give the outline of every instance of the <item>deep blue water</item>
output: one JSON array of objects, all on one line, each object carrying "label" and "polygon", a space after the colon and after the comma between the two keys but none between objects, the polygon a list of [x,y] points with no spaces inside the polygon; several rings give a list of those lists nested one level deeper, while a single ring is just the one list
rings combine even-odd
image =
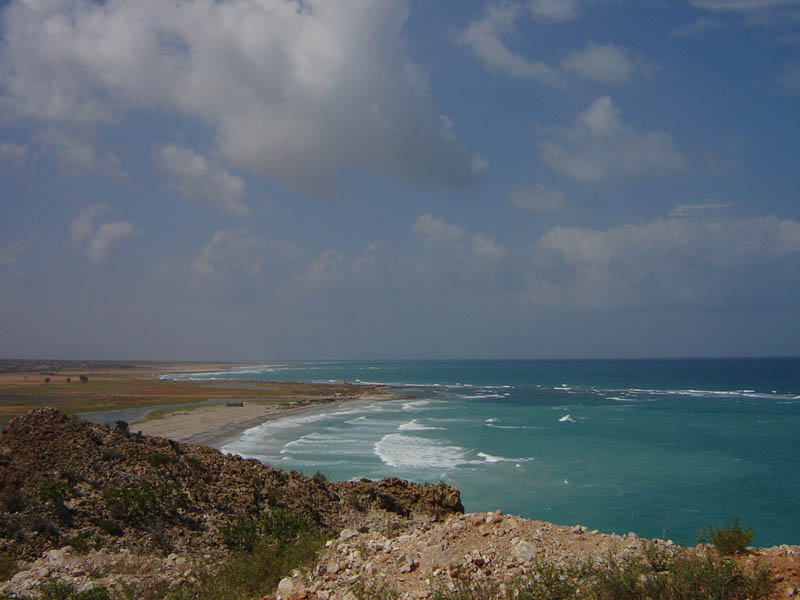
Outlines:
[{"label": "deep blue water", "polygon": [[800,542],[800,359],[711,359],[705,360],[409,361],[343,362],[273,365],[218,373],[181,375],[176,378],[378,382],[395,385],[403,400],[352,405],[258,426],[224,446],[225,450],[310,474],[319,469],[332,479],[397,476],[419,481],[443,481],[459,486],[467,511],[500,508],[509,513],[566,524],[580,523],[603,531],[667,537],[684,544],[696,543],[698,530],[708,524],[721,525],[734,516],[757,531],[756,545]]}]

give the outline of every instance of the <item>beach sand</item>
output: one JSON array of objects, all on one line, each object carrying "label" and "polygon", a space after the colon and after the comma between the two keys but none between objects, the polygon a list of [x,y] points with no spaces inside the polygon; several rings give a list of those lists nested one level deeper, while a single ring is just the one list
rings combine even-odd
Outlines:
[{"label": "beach sand", "polygon": [[234,438],[241,432],[269,421],[291,417],[314,411],[334,409],[344,404],[359,402],[370,402],[392,400],[394,396],[387,394],[376,395],[372,394],[332,401],[309,401],[278,404],[270,404],[243,401],[241,406],[228,406],[220,404],[199,407],[188,410],[177,406],[174,411],[166,412],[163,417],[131,424],[130,431],[172,439],[179,442],[200,444],[218,448]]}]

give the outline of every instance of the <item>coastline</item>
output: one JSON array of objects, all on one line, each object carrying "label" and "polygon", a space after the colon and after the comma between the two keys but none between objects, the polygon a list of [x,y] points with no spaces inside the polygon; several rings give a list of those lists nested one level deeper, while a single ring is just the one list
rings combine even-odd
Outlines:
[{"label": "coastline", "polygon": [[367,402],[378,402],[396,399],[398,397],[388,393],[379,395],[371,394],[333,400],[315,401],[310,400],[267,404],[256,401],[242,401],[240,406],[231,406],[223,404],[200,406],[187,411],[185,407],[177,406],[160,417],[131,424],[130,432],[172,439],[177,442],[204,445],[218,449],[226,443],[245,431],[271,421],[279,420],[324,410],[335,409],[345,405]]}]

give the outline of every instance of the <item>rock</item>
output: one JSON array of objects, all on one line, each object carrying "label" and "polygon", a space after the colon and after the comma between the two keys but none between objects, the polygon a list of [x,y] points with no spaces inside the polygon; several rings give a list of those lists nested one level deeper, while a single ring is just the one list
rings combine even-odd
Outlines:
[{"label": "rock", "polygon": [[332,560],[327,563],[326,568],[327,572],[335,575],[339,573],[341,569],[341,566],[339,562],[334,560]]},{"label": "rock", "polygon": [[358,534],[355,530],[345,528],[340,532],[339,537],[340,540],[345,541],[358,536]]},{"label": "rock", "polygon": [[513,556],[521,562],[535,561],[538,550],[534,545],[521,539],[513,548]]},{"label": "rock", "polygon": [[793,587],[788,587],[786,590],[786,595],[789,596],[794,596],[797,594],[797,590]]},{"label": "rock", "polygon": [[278,598],[287,598],[300,591],[292,578],[287,577],[280,580],[276,592]]}]

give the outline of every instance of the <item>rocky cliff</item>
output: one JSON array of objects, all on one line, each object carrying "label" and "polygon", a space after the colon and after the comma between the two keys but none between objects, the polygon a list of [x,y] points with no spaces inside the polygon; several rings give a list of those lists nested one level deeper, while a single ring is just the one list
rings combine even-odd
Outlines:
[{"label": "rocky cliff", "polygon": [[48,408],[31,412],[12,421],[0,438],[0,554],[13,560],[33,560],[65,545],[110,555],[121,552],[136,556],[210,557],[224,549],[223,531],[235,518],[253,518],[274,507],[299,516],[321,529],[336,532],[345,527],[406,527],[409,523],[439,520],[452,513],[464,512],[458,490],[447,485],[416,484],[394,478],[380,481],[329,482],[319,475],[312,478],[230,455],[203,446],[177,443],[166,439],[129,434],[124,424],[114,428],[92,424]]}]

